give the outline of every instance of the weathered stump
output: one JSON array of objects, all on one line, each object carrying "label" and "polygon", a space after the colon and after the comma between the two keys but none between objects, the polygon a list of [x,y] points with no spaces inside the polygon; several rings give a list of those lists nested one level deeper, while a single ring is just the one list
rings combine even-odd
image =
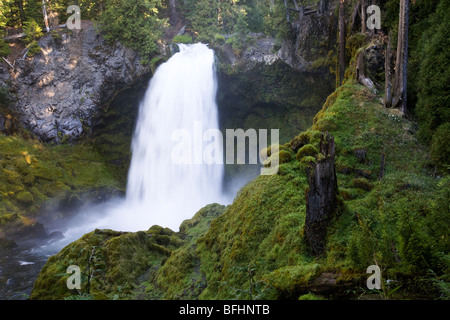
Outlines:
[{"label": "weathered stump", "polygon": [[306,218],[304,231],[306,239],[313,251],[315,255],[320,255],[324,250],[328,224],[335,212],[337,207],[337,200],[336,196],[338,191],[335,167],[335,145],[334,138],[327,132],[322,134],[320,145],[320,152],[324,157],[319,158],[312,167],[307,167],[306,171],[309,184],[309,188],[306,193]]}]

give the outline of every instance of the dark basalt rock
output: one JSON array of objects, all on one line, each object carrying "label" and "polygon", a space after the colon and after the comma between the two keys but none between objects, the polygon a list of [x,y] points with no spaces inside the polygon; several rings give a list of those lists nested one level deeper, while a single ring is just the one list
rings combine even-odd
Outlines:
[{"label": "dark basalt rock", "polygon": [[61,31],[57,39],[48,33],[38,41],[43,52],[22,61],[17,61],[15,68],[11,73],[11,79],[12,87],[19,99],[10,107],[15,110],[22,125],[45,142],[73,141],[79,139],[82,135],[89,134],[92,128],[96,126],[104,109],[118,92],[150,73],[150,67],[141,65],[139,54],[117,42],[108,44],[92,25],[85,25],[83,29],[70,32]]},{"label": "dark basalt rock", "polygon": [[10,250],[15,248],[18,246],[16,242],[10,239],[2,237],[0,237],[0,251],[3,250]]}]

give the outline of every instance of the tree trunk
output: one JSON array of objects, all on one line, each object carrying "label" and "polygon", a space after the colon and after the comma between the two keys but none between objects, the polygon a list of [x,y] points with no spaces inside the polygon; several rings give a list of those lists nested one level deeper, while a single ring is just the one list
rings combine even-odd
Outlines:
[{"label": "tree trunk", "polygon": [[169,1],[170,11],[170,15],[169,24],[173,26],[175,26],[177,25],[179,20],[177,11],[176,9],[178,0],[171,0]]},{"label": "tree trunk", "polygon": [[391,71],[391,63],[392,55],[391,40],[391,36],[389,32],[386,49],[385,56],[385,93],[384,104],[386,108],[387,108],[391,107],[392,103],[392,89],[391,76],[392,78]]},{"label": "tree trunk", "polygon": [[344,18],[345,20],[344,12],[345,14],[344,7],[344,0],[340,0],[339,15],[339,85],[342,85],[343,79],[344,81],[345,69],[345,23]]},{"label": "tree trunk", "polygon": [[409,43],[408,39],[409,35],[409,14],[410,0],[405,0],[404,10],[403,33],[403,37],[402,56],[403,54],[402,63],[403,63],[402,70],[402,85],[403,83],[401,110],[404,116],[406,115],[407,107],[407,76],[408,54],[408,47]]},{"label": "tree trunk", "polygon": [[361,0],[361,31],[362,33],[366,33],[366,0]]},{"label": "tree trunk", "polygon": [[284,0],[284,4],[286,9],[286,18],[289,23],[290,21],[290,14],[289,10],[290,12],[287,2],[287,0]]},{"label": "tree trunk", "polygon": [[392,93],[392,106],[400,108],[403,114],[406,115],[407,99],[407,74],[408,52],[408,35],[409,13],[409,4],[410,0],[400,0],[399,26],[398,39],[395,69],[395,74]]},{"label": "tree trunk", "polygon": [[313,168],[307,167],[306,171],[309,185],[309,189],[306,193],[306,217],[304,230],[306,239],[313,251],[315,255],[320,255],[324,250],[328,225],[336,210],[337,206],[337,200],[336,196],[338,191],[335,167],[335,146],[334,137],[331,137],[327,131],[326,133],[322,133],[320,145],[320,151],[325,158],[317,161]]},{"label": "tree trunk", "polygon": [[297,1],[295,0],[293,0],[294,4],[294,6],[296,10],[297,11],[299,16],[299,20],[303,19],[302,18],[302,14],[299,6],[298,5]]},{"label": "tree trunk", "polygon": [[45,1],[47,0],[42,0],[42,7],[44,20],[45,24],[47,33],[48,32],[50,31],[49,27],[48,18],[46,7]]}]

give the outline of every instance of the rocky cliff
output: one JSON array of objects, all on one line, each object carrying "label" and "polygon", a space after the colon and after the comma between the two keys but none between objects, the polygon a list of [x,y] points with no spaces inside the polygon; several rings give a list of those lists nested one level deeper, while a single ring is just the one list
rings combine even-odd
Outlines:
[{"label": "rocky cliff", "polygon": [[132,84],[138,79],[149,73],[150,68],[142,66],[138,54],[117,42],[112,44],[107,43],[91,24],[83,24],[83,28],[79,30],[64,30],[47,34],[38,41],[42,51],[33,57],[17,62],[10,76],[11,87],[17,98],[12,109],[15,110],[22,125],[45,142],[73,141],[90,130],[97,123],[101,110],[113,99],[117,92]]}]

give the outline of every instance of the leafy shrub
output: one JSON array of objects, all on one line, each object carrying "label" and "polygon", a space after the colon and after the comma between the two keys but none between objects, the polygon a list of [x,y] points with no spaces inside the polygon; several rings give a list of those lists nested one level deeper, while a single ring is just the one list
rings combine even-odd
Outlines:
[{"label": "leafy shrub", "polygon": [[24,23],[23,30],[26,35],[23,40],[25,43],[29,44],[43,36],[42,28],[40,26],[35,20],[31,20]]},{"label": "leafy shrub", "polygon": [[192,37],[186,34],[182,35],[177,35],[173,38],[172,42],[175,43],[187,44],[191,44],[193,40],[192,41]]},{"label": "leafy shrub", "polygon": [[214,37],[214,42],[218,44],[224,44],[225,42],[225,37],[221,34],[216,34]]},{"label": "leafy shrub", "polygon": [[36,40],[32,40],[27,46],[28,50],[29,48],[28,55],[29,56],[31,57],[38,53],[41,52],[41,49]]}]

